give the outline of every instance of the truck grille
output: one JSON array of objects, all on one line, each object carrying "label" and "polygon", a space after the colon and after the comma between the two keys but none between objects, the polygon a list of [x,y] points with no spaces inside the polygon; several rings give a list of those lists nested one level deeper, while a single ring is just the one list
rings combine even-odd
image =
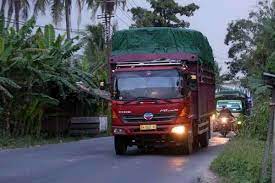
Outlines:
[{"label": "truck grille", "polygon": [[153,122],[169,122],[173,120],[177,117],[177,113],[166,113],[162,114],[154,114],[154,118],[153,116],[152,120],[148,121],[144,119],[143,115],[124,115],[123,118],[124,122],[129,123],[136,123]]}]

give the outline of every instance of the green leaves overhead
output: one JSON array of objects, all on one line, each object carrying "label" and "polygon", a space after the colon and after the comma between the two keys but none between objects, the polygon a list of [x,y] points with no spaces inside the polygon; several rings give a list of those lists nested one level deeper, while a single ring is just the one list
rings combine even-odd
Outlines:
[{"label": "green leaves overhead", "polygon": [[21,87],[15,83],[15,82],[10,79],[4,77],[0,77],[0,94],[2,91],[4,95],[10,98],[14,97],[13,96],[10,92],[8,88],[14,88],[18,89]]},{"label": "green leaves overhead", "polygon": [[251,116],[247,117],[243,132],[248,138],[255,137],[262,139],[266,138],[268,124],[269,112],[270,91],[263,80],[262,74],[266,71],[275,73],[275,7],[275,3],[271,4],[266,0],[261,0],[258,4],[257,8],[250,13],[248,18],[234,21],[228,25],[228,32],[225,41],[226,44],[230,46],[228,54],[231,59],[228,63],[231,77],[235,77],[237,73],[241,73],[245,76],[242,79],[242,84],[249,88],[253,95],[253,111]]},{"label": "green leaves overhead", "polygon": [[273,58],[272,55],[275,48],[275,27],[274,4],[270,6],[269,1],[263,0],[258,3],[258,8],[250,13],[248,19],[242,19],[235,21],[231,22],[228,27],[228,32],[226,36],[225,43],[230,46],[228,54],[231,59],[228,63],[230,71],[233,77],[234,76],[241,71],[244,74],[251,75],[257,73],[259,74],[265,70],[267,70],[267,66]]},{"label": "green leaves overhead", "polygon": [[53,25],[46,25],[44,31],[44,41],[46,45],[46,47],[48,47],[53,46],[50,44],[54,43],[55,39],[55,31]]},{"label": "green leaves overhead", "polygon": [[146,27],[150,26],[159,27],[189,27],[189,22],[180,19],[179,17],[183,16],[187,16],[188,17],[193,16],[195,11],[199,9],[199,6],[198,6],[194,3],[189,4],[185,6],[181,6],[173,0],[147,0],[151,5],[151,7],[152,11],[139,7],[133,8],[130,10],[133,15],[133,19],[136,23],[132,26],[141,27]]}]

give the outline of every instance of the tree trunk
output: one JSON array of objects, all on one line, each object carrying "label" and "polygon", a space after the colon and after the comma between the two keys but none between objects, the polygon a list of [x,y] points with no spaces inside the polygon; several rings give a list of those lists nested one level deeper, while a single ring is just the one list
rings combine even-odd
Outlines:
[{"label": "tree trunk", "polygon": [[5,10],[5,8],[7,0],[3,0],[1,5],[0,16],[4,16]]},{"label": "tree trunk", "polygon": [[66,21],[66,25],[67,39],[71,39],[71,7],[72,3],[71,0],[65,0],[65,13]]},{"label": "tree trunk", "polygon": [[5,130],[8,135],[10,135],[10,129],[11,123],[10,125],[11,120],[10,122],[11,115],[10,110],[11,112],[11,103],[4,98],[3,99],[4,104],[7,104],[5,105],[4,106],[4,118],[5,124],[4,122],[5,128]]},{"label": "tree trunk", "polygon": [[15,5],[14,3],[15,13],[15,20],[16,30],[18,33],[19,29],[19,25],[20,11],[20,0],[16,0],[14,1]]},{"label": "tree trunk", "polygon": [[8,19],[6,27],[7,26],[8,28],[11,22],[11,20],[13,13],[14,7],[14,3],[10,3],[9,6],[7,19]]}]

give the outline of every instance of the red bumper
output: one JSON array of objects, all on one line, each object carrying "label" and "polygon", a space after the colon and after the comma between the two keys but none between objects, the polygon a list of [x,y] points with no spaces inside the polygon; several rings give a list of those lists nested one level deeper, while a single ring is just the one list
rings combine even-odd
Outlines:
[{"label": "red bumper", "polygon": [[[112,129],[113,135],[124,135],[128,136],[145,135],[149,134],[152,135],[154,134],[159,135],[172,135],[171,131],[173,127],[179,126],[179,124],[176,124],[172,125],[157,125],[157,129],[155,130],[141,131],[139,125],[131,126],[113,126]],[[119,134],[114,133],[114,132],[115,129],[119,129],[123,130],[121,132],[123,133]],[[186,125],[184,125],[186,129],[185,132],[187,135],[188,131],[188,126]]]},{"label": "red bumper", "polygon": [[[113,134],[116,136],[125,136],[128,142],[128,145],[140,145],[142,146],[146,145],[163,146],[179,146],[184,144],[186,140],[189,133],[189,129],[187,125],[183,125],[185,126],[185,132],[182,134],[173,134],[171,131],[173,127],[180,126],[175,124],[176,125],[159,125],[156,130],[145,131],[141,131],[139,125],[135,126],[113,126]],[[121,134],[114,133],[115,128],[116,129],[120,129],[124,132]]]}]

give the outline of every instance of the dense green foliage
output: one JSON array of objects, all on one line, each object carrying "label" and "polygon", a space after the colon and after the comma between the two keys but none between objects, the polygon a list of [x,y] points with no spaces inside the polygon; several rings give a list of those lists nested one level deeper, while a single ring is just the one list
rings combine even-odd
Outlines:
[{"label": "dense green foliage", "polygon": [[75,106],[77,102],[90,106],[94,101],[85,94],[80,93],[75,83],[80,81],[89,86],[93,86],[91,76],[80,69],[76,67],[70,67],[69,60],[74,53],[79,50],[81,44],[74,44],[72,40],[66,40],[60,35],[56,36],[52,25],[46,26],[44,30],[40,29],[34,30],[35,21],[31,18],[17,33],[13,28],[5,30],[4,26],[0,26],[1,53],[0,58],[0,102],[2,110],[1,117],[1,121],[6,130],[13,135],[25,135],[27,134],[39,136],[41,127],[41,121],[47,112],[65,103],[74,103]]},{"label": "dense green foliage", "polygon": [[258,8],[250,13],[248,19],[243,19],[235,21],[229,24],[228,31],[225,41],[226,44],[230,45],[229,57],[233,59],[229,62],[230,74],[233,78],[239,72],[244,73],[246,77],[242,79],[242,83],[252,91],[254,98],[254,112],[252,116],[248,117],[247,122],[247,133],[251,133],[253,135],[258,135],[262,140],[266,133],[268,118],[268,104],[270,92],[262,79],[262,74],[264,71],[275,72],[275,62],[274,58],[275,52],[275,3],[269,4],[269,1],[259,1]]},{"label": "dense green foliage", "polygon": [[132,7],[131,12],[133,15],[133,20],[135,21],[135,25],[132,26],[141,27],[189,27],[189,22],[183,20],[178,17],[186,16],[188,17],[193,16],[195,11],[199,9],[199,5],[198,7],[195,3],[190,4],[186,6],[181,6],[173,0],[146,0],[150,3],[152,11],[139,7],[133,8]]},{"label": "dense green foliage", "polygon": [[[97,89],[98,87],[99,89],[99,83],[103,81],[107,83],[108,74],[107,61],[107,48],[105,43],[104,34],[104,28],[102,24],[97,24],[99,25],[93,25],[87,26],[87,29],[84,37],[82,41],[82,42],[84,46],[84,56],[81,63],[80,62],[79,66],[82,70],[91,74],[93,83],[95,83]],[[107,113],[107,105],[106,100],[105,102],[103,98],[98,101],[97,109],[97,113],[106,115]]]},{"label": "dense green foliage", "polygon": [[228,63],[230,68],[231,74],[234,75],[240,71],[248,76],[256,75],[260,75],[263,71],[274,68],[275,42],[274,34],[275,30],[275,16],[274,12],[275,4],[274,2],[270,7],[269,1],[264,0],[259,2],[257,10],[251,12],[248,19],[243,19],[235,21],[229,24],[228,30],[228,34],[226,36],[225,43],[230,46],[229,57],[233,59]]},{"label": "dense green foliage", "polygon": [[[243,19],[235,21],[229,24],[228,31],[225,41],[226,44],[230,46],[229,52],[230,62],[228,62],[231,78],[235,77],[237,73],[241,73],[245,76],[242,80],[243,85],[247,87],[252,91],[254,103],[253,111],[251,116],[243,117],[244,122],[244,126],[240,134],[240,138],[235,139],[226,147],[224,151],[212,164],[212,169],[220,175],[224,177],[229,178],[229,182],[259,182],[262,161],[263,157],[264,145],[267,138],[268,125],[270,112],[269,108],[270,96],[270,92],[262,79],[262,75],[264,71],[275,72],[275,61],[274,57],[275,53],[275,1],[271,5],[268,0],[259,1],[258,8],[250,13],[248,19]],[[270,177],[265,177],[269,183]]]},{"label": "dense green foliage", "polygon": [[[86,32],[81,40],[71,39],[71,9],[76,2],[79,14],[78,25],[80,22],[82,9],[87,8],[92,11],[92,16],[94,16],[99,7],[103,10],[110,11],[110,15],[119,2],[109,3],[107,8],[102,1],[88,0],[79,0],[75,1],[67,0],[15,0],[9,1],[5,0],[0,2],[0,65],[0,138],[7,136],[20,136],[29,135],[38,137],[41,132],[42,124],[53,122],[57,123],[50,128],[55,131],[50,133],[58,136],[61,130],[58,123],[63,123],[73,116],[88,116],[102,114],[106,115],[107,103],[97,97],[91,92],[86,92],[79,89],[77,83],[81,82],[86,88],[97,88],[100,81],[106,80],[107,76],[107,52],[104,37],[104,30],[102,25],[88,27]],[[67,39],[62,35],[56,35],[52,25],[48,25],[43,28],[36,29],[37,26],[33,18],[25,24],[19,20],[26,20],[29,13],[33,13],[37,16],[40,12],[44,15],[47,8],[50,10],[54,23],[57,24],[62,20],[66,20]],[[80,47],[84,47],[84,55],[78,55]],[[16,31],[13,27],[11,23],[15,23],[16,27]],[[28,9],[34,4],[34,10]]]},{"label": "dense green foliage", "polygon": [[227,145],[220,156],[212,162],[211,169],[213,170],[225,179],[223,182],[240,183],[246,182],[253,183],[258,183],[260,175],[261,164],[263,153],[264,142],[256,139],[251,138],[251,139],[238,138],[235,139]]}]

